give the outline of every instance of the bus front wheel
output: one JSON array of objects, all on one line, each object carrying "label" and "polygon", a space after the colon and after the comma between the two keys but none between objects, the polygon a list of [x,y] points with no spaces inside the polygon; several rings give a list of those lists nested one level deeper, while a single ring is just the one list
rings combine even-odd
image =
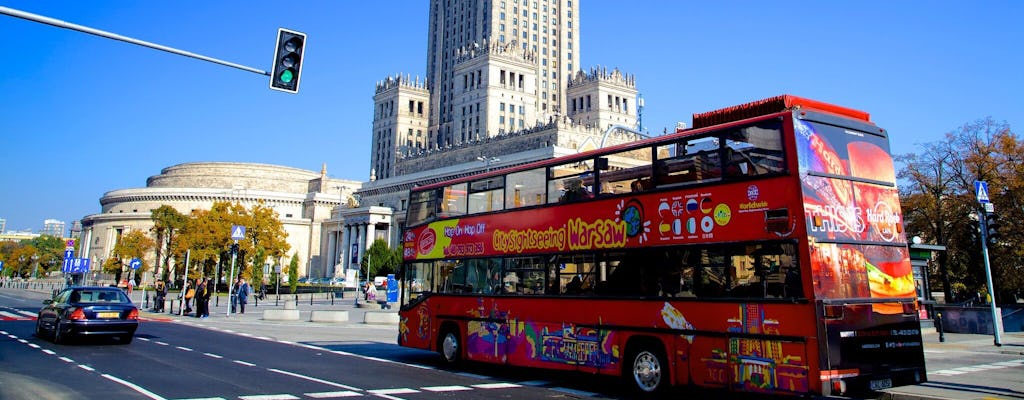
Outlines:
[{"label": "bus front wheel", "polygon": [[627,380],[634,389],[642,393],[653,393],[662,392],[668,385],[668,373],[667,364],[661,350],[660,352],[655,346],[639,346],[629,353],[626,375]]},{"label": "bus front wheel", "polygon": [[447,364],[452,365],[458,364],[461,358],[461,345],[459,336],[456,330],[450,328],[445,330],[441,336],[441,340],[439,344],[439,349],[442,356]]}]

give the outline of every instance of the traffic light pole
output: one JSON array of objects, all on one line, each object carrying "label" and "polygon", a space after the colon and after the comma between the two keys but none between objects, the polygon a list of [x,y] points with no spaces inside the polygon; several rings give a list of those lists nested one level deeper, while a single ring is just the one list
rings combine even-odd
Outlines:
[{"label": "traffic light pole", "polygon": [[262,70],[201,55],[165,46],[136,39],[60,20],[0,6],[0,14],[3,14],[19,18],[94,35],[167,52],[227,66],[262,75],[270,76],[269,72]]},{"label": "traffic light pole", "polygon": [[994,346],[1001,346],[1001,334],[1002,326],[1001,315],[999,315],[996,305],[995,293],[993,291],[993,285],[988,248],[988,223],[987,218],[988,212],[983,208],[980,212],[979,224],[982,249],[986,278],[987,287],[990,299],[990,310],[993,323],[994,341]]}]

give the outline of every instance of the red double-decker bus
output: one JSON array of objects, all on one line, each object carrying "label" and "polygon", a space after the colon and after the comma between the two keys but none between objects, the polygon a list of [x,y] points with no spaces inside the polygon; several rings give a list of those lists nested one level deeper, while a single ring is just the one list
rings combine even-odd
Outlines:
[{"label": "red double-decker bus", "polygon": [[782,96],[693,116],[695,127],[659,137],[412,189],[404,234],[399,345],[437,351],[449,362],[464,360],[620,376],[641,392],[656,392],[678,384],[760,393],[844,395],[924,382],[926,377],[915,290],[886,131],[874,125],[865,112],[792,96]]}]

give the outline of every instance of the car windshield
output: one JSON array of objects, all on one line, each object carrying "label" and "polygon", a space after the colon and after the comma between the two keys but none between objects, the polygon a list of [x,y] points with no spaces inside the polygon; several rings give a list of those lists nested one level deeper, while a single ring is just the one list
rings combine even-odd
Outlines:
[{"label": "car windshield", "polygon": [[70,298],[70,302],[75,303],[122,303],[127,302],[126,296],[118,290],[79,290],[72,293]]}]

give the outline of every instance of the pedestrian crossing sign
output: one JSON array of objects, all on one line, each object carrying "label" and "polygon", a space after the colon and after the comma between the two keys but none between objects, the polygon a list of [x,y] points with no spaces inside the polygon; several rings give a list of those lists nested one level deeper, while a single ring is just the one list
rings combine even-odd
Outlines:
[{"label": "pedestrian crossing sign", "polygon": [[979,203],[984,204],[990,202],[988,191],[987,182],[983,181],[975,181],[976,197]]},{"label": "pedestrian crossing sign", "polygon": [[238,225],[234,225],[233,224],[232,229],[231,239],[236,240],[240,240],[244,239],[246,230],[245,226]]}]

